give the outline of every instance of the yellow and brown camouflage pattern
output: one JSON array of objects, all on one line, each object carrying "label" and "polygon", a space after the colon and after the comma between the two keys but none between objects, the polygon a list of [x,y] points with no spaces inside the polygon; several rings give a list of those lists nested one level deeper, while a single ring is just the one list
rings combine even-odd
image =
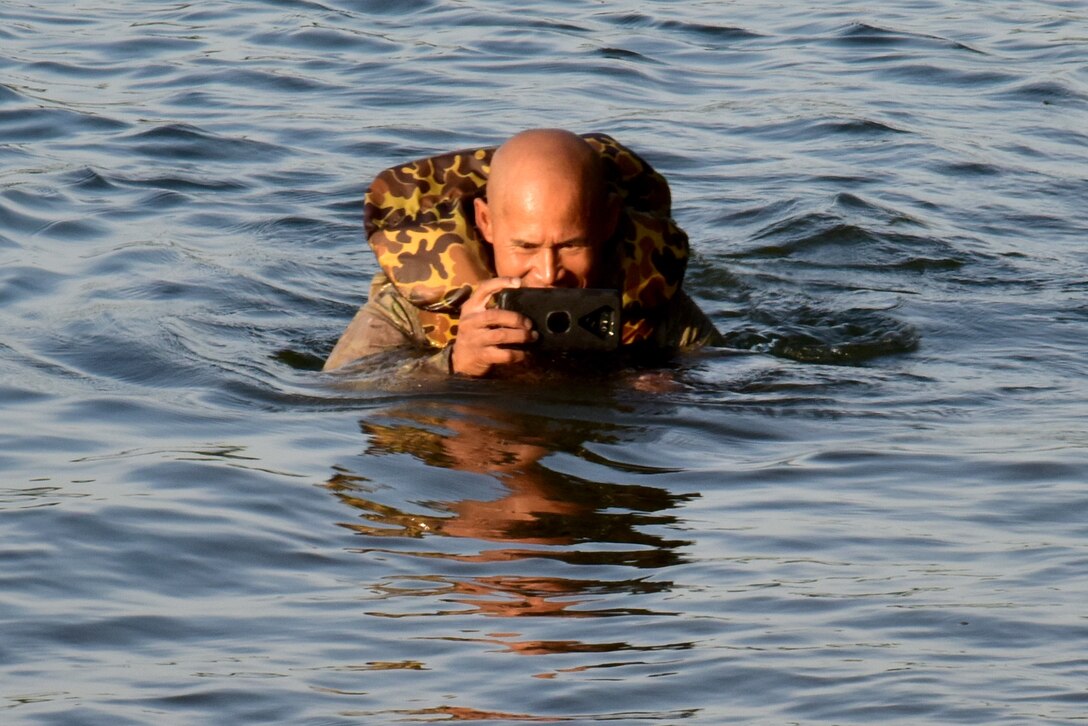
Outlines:
[{"label": "yellow and brown camouflage pattern", "polygon": [[[494,147],[453,152],[386,169],[372,182],[365,199],[365,230],[382,270],[406,299],[418,308],[426,340],[435,347],[444,348],[454,339],[460,307],[469,297],[476,284],[494,276],[491,250],[475,226],[473,200],[484,195]],[[605,134],[583,134],[583,139],[602,156],[608,188],[624,201],[617,229],[607,247],[623,270],[623,344],[631,344],[647,339],[653,334],[655,314],[676,292],[682,283],[688,258],[688,236],[671,220],[671,196],[667,181],[636,154]]]}]

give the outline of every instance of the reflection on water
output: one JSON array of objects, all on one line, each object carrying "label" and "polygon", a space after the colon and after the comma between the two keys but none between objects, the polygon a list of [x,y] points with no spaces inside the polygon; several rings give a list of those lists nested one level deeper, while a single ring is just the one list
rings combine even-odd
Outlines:
[{"label": "reflection on water", "polygon": [[[365,471],[337,470],[325,486],[357,513],[357,520],[342,525],[368,540],[353,550],[369,556],[379,553],[464,563],[486,563],[552,560],[568,564],[641,570],[667,567],[682,562],[685,542],[654,532],[677,522],[671,512],[693,498],[650,486],[592,481],[550,468],[546,457],[556,452],[579,452],[587,441],[609,441],[608,429],[584,424],[559,427],[554,421],[481,404],[433,405],[392,408],[379,419],[360,423],[367,440],[365,463],[372,457],[407,455],[425,467],[477,475],[498,482],[501,492],[493,498],[457,498],[429,500],[417,509],[385,504]],[[380,587],[391,599],[411,596],[435,601],[429,606],[414,605],[411,614],[478,614],[501,617],[549,616],[578,618],[660,614],[638,607],[595,606],[600,597],[667,592],[671,583],[633,574],[621,579],[570,578],[535,574],[461,575],[442,572],[413,575],[407,583],[392,577]],[[628,643],[585,644],[574,641],[507,642],[503,645],[521,653],[590,652],[631,649]],[[387,610],[379,613],[387,617],[407,617],[406,613]],[[517,571],[533,572],[540,567],[527,565]],[[413,467],[402,467],[406,477],[412,477]]]}]

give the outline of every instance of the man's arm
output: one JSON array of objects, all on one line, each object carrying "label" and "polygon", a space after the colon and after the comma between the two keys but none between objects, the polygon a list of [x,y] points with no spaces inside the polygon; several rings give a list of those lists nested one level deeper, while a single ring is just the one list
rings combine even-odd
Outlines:
[{"label": "man's arm", "polygon": [[[381,353],[403,350],[406,354],[419,351],[424,344],[419,322],[410,304],[402,298],[393,285],[385,276],[380,274],[375,276],[367,303],[360,308],[334,347],[323,367],[323,371],[331,371],[363,358]],[[428,357],[427,367],[445,373],[449,373],[449,349],[444,349]],[[420,367],[419,356],[413,356],[415,369]]]},{"label": "man's arm", "polygon": [[368,302],[360,308],[336,344],[325,363],[322,370],[328,371],[333,370],[353,361],[373,354],[408,345],[410,341],[406,335]]},{"label": "man's arm", "polygon": [[[471,376],[484,376],[495,366],[509,365],[524,360],[527,354],[520,347],[536,339],[529,320],[516,313],[486,306],[493,294],[504,287],[518,287],[521,281],[515,278],[493,278],[480,284],[463,307],[456,342],[433,354],[421,358],[419,353],[434,349],[427,343],[416,308],[404,299],[388,279],[379,273],[372,284],[369,300],[356,314],[325,362],[323,370],[330,371],[376,354],[403,351],[410,363],[397,369],[406,372],[455,373]],[[390,356],[381,356],[380,365],[388,365]]]}]

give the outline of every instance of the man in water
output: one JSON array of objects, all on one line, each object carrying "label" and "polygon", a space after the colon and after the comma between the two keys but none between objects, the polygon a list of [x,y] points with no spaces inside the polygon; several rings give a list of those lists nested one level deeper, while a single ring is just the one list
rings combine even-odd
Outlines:
[{"label": "man in water", "polygon": [[[461,307],[452,342],[427,358],[424,366],[441,373],[478,377],[526,364],[538,334],[526,316],[488,304],[501,289],[523,287],[620,288],[623,272],[614,263],[616,256],[610,246],[621,210],[620,198],[609,194],[600,155],[582,138],[564,130],[538,128],[515,135],[494,153],[487,179],[486,198],[474,198],[475,226],[492,253],[492,278],[482,280]],[[369,301],[360,309],[335,346],[323,367],[327,371],[375,354],[400,349],[425,349],[429,346],[419,322],[419,309],[405,298],[387,277],[379,273],[372,287]],[[638,349],[666,353],[694,348],[719,337],[711,321],[680,288],[653,317],[653,331]]]}]

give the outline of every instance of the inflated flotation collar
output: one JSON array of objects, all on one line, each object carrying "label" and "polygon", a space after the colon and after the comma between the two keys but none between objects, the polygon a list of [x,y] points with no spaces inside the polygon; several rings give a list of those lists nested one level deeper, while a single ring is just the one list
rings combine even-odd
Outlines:
[{"label": "inflated flotation collar", "polygon": [[[365,230],[382,271],[408,301],[418,308],[424,333],[431,346],[444,347],[454,340],[460,308],[478,283],[494,276],[491,249],[476,227],[473,200],[484,195],[494,147],[453,152],[386,169],[376,177],[365,197]],[[655,317],[681,286],[688,258],[688,236],[671,220],[671,194],[666,180],[637,155],[605,134],[594,133],[581,136],[601,156],[608,188],[623,201],[617,229],[607,244],[623,272],[622,343],[628,345],[647,339],[653,334]]]}]

